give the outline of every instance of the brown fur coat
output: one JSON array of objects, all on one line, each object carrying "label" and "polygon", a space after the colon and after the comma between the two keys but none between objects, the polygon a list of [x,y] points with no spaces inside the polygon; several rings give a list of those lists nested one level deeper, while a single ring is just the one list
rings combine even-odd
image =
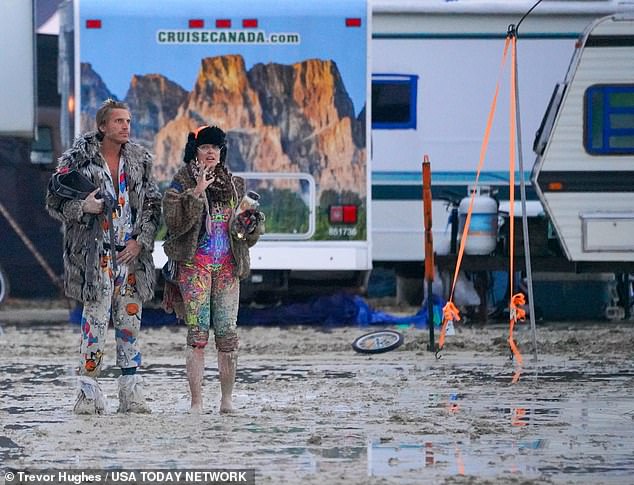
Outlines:
[{"label": "brown fur coat", "polygon": [[[195,196],[193,192],[196,182],[185,165],[176,174],[170,188],[166,190],[163,199],[163,209],[164,219],[168,229],[168,236],[164,244],[164,250],[168,257],[175,261],[185,261],[193,258],[196,250],[200,229],[204,221],[206,206],[203,199]],[[249,247],[253,246],[264,231],[264,226],[261,222],[252,233],[246,235],[245,239],[239,239],[232,231],[230,239],[231,248],[236,264],[238,278],[243,279],[248,276],[250,269]],[[229,227],[233,227],[236,206],[245,194],[245,181],[240,177],[232,176],[233,195],[227,203],[232,210]]]}]

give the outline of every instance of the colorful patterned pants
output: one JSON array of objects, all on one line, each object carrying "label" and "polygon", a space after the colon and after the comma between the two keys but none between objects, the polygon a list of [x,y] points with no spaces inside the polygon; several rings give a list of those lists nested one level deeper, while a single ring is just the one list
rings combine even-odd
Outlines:
[{"label": "colorful patterned pants", "polygon": [[187,344],[194,347],[205,347],[208,341],[210,328],[212,324],[217,343],[227,341],[235,342],[237,348],[237,317],[239,306],[239,292],[240,288],[239,279],[233,275],[233,265],[214,265],[205,263],[203,258],[195,257],[192,262],[180,263],[177,279],[185,307],[185,322],[188,328]]},{"label": "colorful patterned pants", "polygon": [[109,265],[103,267],[98,283],[101,287],[101,297],[96,301],[84,302],[81,324],[80,367],[80,373],[96,378],[100,373],[108,325],[111,320],[115,327],[116,350],[116,365],[122,368],[135,368],[140,366],[142,360],[138,342],[142,309],[142,304],[135,287],[136,282],[134,274],[128,274],[128,268],[124,265],[119,266],[116,278],[112,278],[112,272]]}]

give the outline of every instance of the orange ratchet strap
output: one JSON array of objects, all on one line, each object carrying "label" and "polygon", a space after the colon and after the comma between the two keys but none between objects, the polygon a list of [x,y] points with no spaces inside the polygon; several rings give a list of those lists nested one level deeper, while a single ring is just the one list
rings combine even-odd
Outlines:
[{"label": "orange ratchet strap", "polygon": [[[459,249],[449,299],[443,310],[443,322],[439,338],[438,349],[438,353],[443,348],[445,339],[447,326],[449,321],[456,321],[460,320],[460,315],[458,310],[453,301],[454,294],[456,283],[458,278],[463,257],[471,219],[476,192],[475,190],[471,193],[469,205]],[[483,166],[490,138],[490,134],[495,114],[500,86],[500,82],[507,56],[510,39],[508,35],[505,41],[502,60],[500,66],[493,99],[489,112],[483,140],[481,147],[475,182],[475,186],[478,186],[480,174]]]},{"label": "orange ratchet strap", "polygon": [[516,87],[515,83],[516,75],[515,71],[516,67],[515,59],[516,53],[516,35],[509,35],[506,40],[511,39],[511,74],[509,128],[509,206],[509,293],[510,297],[509,308],[509,336],[508,341],[512,355],[516,362],[517,367],[512,380],[514,383],[518,381],[521,373],[522,357],[513,337],[514,327],[517,322],[525,320],[526,312],[519,306],[525,304],[525,298],[522,293],[514,294],[514,235],[515,165],[516,145],[515,141],[516,135]]}]

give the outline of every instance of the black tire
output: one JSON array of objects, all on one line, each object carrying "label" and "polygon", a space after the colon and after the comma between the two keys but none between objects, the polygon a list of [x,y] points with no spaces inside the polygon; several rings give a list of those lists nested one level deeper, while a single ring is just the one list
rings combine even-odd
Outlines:
[{"label": "black tire", "polygon": [[0,265],[0,304],[2,304],[9,294],[10,290],[8,277]]},{"label": "black tire", "polygon": [[355,339],[351,345],[356,352],[368,354],[372,354],[381,353],[393,350],[399,347],[404,342],[404,338],[402,334],[393,330],[380,330],[365,334]]}]

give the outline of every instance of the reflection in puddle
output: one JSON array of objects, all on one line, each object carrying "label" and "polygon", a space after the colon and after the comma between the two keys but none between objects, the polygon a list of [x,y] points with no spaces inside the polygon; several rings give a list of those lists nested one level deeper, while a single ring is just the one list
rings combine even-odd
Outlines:
[{"label": "reflection in puddle", "polygon": [[[416,443],[396,443],[371,440],[367,445],[368,473],[372,476],[397,476],[430,468],[442,475],[466,475],[482,477],[493,477],[505,473],[519,474],[524,478],[533,478],[566,475],[582,475],[571,480],[590,481],[598,477],[622,484],[634,475],[634,436],[631,417],[633,401],[631,397],[623,394],[602,399],[524,398],[522,404],[499,398],[496,389],[484,390],[480,388],[473,393],[453,391],[426,394],[435,412],[443,413],[448,423],[458,423],[462,417],[467,420],[464,438],[457,440],[447,439],[446,435],[422,435]],[[475,416],[481,417],[479,425],[469,429],[468,422]],[[497,437],[503,430],[505,439]],[[548,438],[541,437],[541,433],[549,433]],[[600,375],[629,375],[621,373]],[[552,428],[560,431],[553,435]]]},{"label": "reflection in puddle", "polygon": [[[622,369],[606,372],[597,372],[593,369],[589,370],[576,369],[556,371],[550,370],[546,371],[540,370],[541,371],[524,369],[521,376],[521,380],[533,379],[538,381],[559,382],[579,382],[608,381],[612,382],[616,379],[628,379],[634,377],[634,369]],[[476,368],[463,368],[455,367],[454,370],[462,375],[462,377],[469,377],[477,381],[485,382],[496,381],[507,383],[509,382],[509,373],[490,372],[488,369]]]},{"label": "reflection in puddle", "polygon": [[[631,446],[620,455],[614,454],[606,460],[604,446],[595,444],[576,446],[567,440],[523,439],[511,440],[483,439],[464,441],[448,441],[433,435],[421,437],[421,443],[388,444],[377,442],[370,442],[367,447],[368,465],[368,474],[372,476],[385,477],[431,469],[444,475],[466,475],[482,477],[493,477],[504,473],[519,474],[524,478],[535,478],[553,475],[582,475],[576,479],[581,481],[592,480],[585,475],[600,474],[601,479],[629,480],[634,472],[634,457],[631,453]],[[582,449],[581,457],[575,456],[576,448]]]}]

